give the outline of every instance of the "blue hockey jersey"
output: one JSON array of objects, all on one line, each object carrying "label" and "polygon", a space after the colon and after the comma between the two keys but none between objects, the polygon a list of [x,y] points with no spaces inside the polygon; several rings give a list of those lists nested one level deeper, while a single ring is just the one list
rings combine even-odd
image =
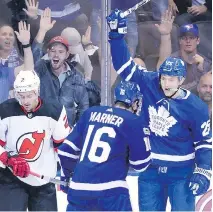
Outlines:
[{"label": "blue hockey jersey", "polygon": [[[68,172],[74,171],[68,194],[68,199],[74,196],[84,196],[89,197],[104,196],[112,194],[128,193],[128,187],[125,179],[129,168],[129,165],[137,171],[141,172],[145,170],[150,163],[150,150],[149,137],[150,133],[148,128],[144,127],[138,117],[129,111],[123,109],[105,106],[97,106],[89,109],[84,113],[65,142],[60,146],[58,152],[62,168],[66,176]],[[76,166],[74,165],[78,162]]]},{"label": "blue hockey jersey", "polygon": [[183,89],[185,93],[185,97],[181,99],[167,98],[165,96],[159,85],[159,77],[158,72],[149,72],[144,68],[135,64],[130,56],[126,43],[123,39],[114,39],[109,41],[111,45],[111,51],[113,64],[116,71],[124,80],[136,82],[140,86],[141,92],[143,95],[143,110],[142,115],[150,129],[151,133],[150,142],[151,140],[151,154],[154,164],[161,166],[183,166],[193,164],[195,161],[198,165],[206,165],[211,168],[211,137],[210,122],[208,112],[208,108],[206,104],[196,96],[188,91]]}]

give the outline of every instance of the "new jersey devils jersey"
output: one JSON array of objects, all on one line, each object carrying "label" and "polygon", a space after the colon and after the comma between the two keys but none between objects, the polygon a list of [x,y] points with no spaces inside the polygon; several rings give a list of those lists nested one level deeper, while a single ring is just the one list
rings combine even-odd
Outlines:
[{"label": "new jersey devils jersey", "polygon": [[[1,119],[0,124],[0,145],[7,151],[12,151],[16,152],[26,160],[29,164],[31,170],[35,172],[40,174],[45,175],[52,177],[56,177],[57,165],[57,154],[54,149],[54,147],[59,145],[66,138],[70,131],[69,127],[66,113],[65,108],[59,105],[55,104],[55,102],[39,100],[39,104],[36,109],[32,112],[27,113],[19,104],[15,99],[10,99],[0,105],[0,115]],[[30,175],[26,178],[18,178],[22,181],[28,184],[35,186],[39,186],[48,183],[43,180]]]}]

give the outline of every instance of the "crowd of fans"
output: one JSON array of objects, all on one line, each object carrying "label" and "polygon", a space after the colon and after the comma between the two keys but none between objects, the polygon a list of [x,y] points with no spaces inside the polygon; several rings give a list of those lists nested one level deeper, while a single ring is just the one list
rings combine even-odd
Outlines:
[{"label": "crowd of fans", "polygon": [[[101,99],[101,41],[101,22],[106,20],[101,20],[101,0],[65,0],[61,1],[55,0],[5,0],[0,3],[1,16],[0,21],[0,103],[13,96],[13,84],[15,77],[20,70],[27,70],[30,64],[39,75],[41,82],[41,97],[54,99],[66,107],[70,124],[73,125],[87,108],[94,105],[100,105]],[[211,46],[212,0],[151,0],[150,2],[128,16],[128,31],[126,38],[131,55],[137,64],[147,67],[149,71],[156,71],[165,59],[170,55],[181,58],[187,63],[187,76],[183,87],[198,95],[209,107],[209,111],[211,115],[212,83],[212,75],[211,68],[212,51]],[[140,0],[111,0],[111,9],[117,8],[125,10],[140,2]],[[112,88],[119,81],[112,66],[111,82]],[[29,54],[28,48],[23,48],[29,38],[31,49]]]}]

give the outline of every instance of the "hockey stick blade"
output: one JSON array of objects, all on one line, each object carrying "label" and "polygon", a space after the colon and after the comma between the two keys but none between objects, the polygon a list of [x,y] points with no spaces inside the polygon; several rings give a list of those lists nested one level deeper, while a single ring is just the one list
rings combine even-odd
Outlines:
[{"label": "hockey stick blade", "polygon": [[63,181],[53,178],[47,176],[41,175],[32,171],[30,171],[30,174],[41,179],[45,180],[45,181],[53,183],[59,185],[67,186],[70,184],[67,182]]},{"label": "hockey stick blade", "polygon": [[144,0],[140,2],[131,8],[130,8],[122,13],[120,14],[121,18],[123,18],[127,16],[138,9],[140,7],[144,5],[150,1],[151,0]]}]

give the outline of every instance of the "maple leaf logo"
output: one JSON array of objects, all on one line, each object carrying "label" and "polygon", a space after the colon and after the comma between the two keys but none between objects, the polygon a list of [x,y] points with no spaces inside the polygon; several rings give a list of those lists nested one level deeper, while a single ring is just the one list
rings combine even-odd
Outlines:
[{"label": "maple leaf logo", "polygon": [[177,121],[173,116],[170,116],[170,114],[168,110],[163,106],[158,107],[158,110],[156,110],[153,106],[149,106],[148,110],[150,119],[149,124],[150,129],[156,136],[158,135],[162,137],[163,136],[168,136],[169,129],[174,125],[178,122]]}]

